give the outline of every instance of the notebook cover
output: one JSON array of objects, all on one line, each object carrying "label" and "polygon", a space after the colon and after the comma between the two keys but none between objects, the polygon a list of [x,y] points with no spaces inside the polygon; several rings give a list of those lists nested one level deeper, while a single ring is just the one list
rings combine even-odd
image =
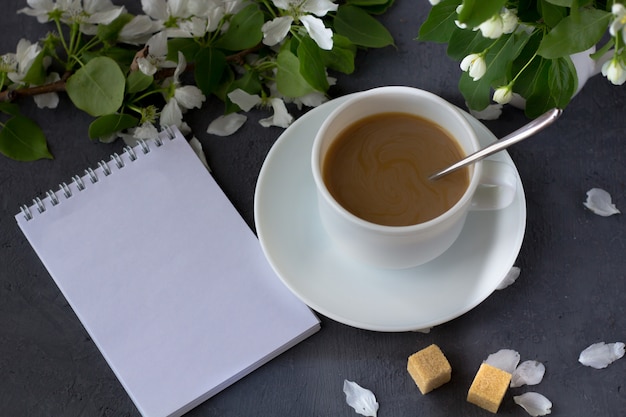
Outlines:
[{"label": "notebook cover", "polygon": [[[29,209],[33,218],[27,221],[23,212],[16,215],[17,222],[74,311],[141,413],[146,417],[179,416],[318,330],[318,318],[280,282],[266,260],[256,238],[179,132],[172,141],[163,134],[162,147],[151,141],[146,146],[150,151],[144,155],[141,146],[122,154],[92,171],[99,181],[93,184],[88,173],[66,185],[72,197],[64,197],[63,187],[53,193],[60,202],[53,206],[51,196],[41,199],[42,214],[35,203]],[[105,176],[107,165],[112,174]],[[85,189],[78,190],[82,180]]]}]

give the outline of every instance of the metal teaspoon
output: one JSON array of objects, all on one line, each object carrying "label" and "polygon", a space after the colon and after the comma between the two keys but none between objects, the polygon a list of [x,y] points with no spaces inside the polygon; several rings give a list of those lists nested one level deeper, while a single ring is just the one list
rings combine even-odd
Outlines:
[{"label": "metal teaspoon", "polygon": [[435,180],[440,178],[463,167],[478,161],[484,158],[500,151],[537,133],[554,122],[562,113],[563,109],[553,108],[532,121],[506,136],[496,141],[482,149],[471,154],[452,165],[430,176],[429,180]]}]

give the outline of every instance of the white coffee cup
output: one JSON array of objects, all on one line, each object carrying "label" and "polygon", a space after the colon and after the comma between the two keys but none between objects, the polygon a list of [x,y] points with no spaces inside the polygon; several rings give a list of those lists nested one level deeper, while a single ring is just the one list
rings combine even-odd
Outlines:
[{"label": "white coffee cup", "polygon": [[389,226],[377,224],[357,217],[338,203],[328,190],[322,175],[322,164],[329,147],[342,131],[354,123],[366,117],[382,113],[393,112],[409,113],[429,120],[442,127],[456,140],[466,155],[477,151],[480,147],[475,131],[458,108],[432,93],[410,87],[393,86],[377,88],[356,94],[337,107],[322,124],[315,137],[312,149],[312,172],[317,191],[319,212],[324,229],[340,251],[348,257],[367,265],[384,268],[409,268],[429,262],[444,253],[459,237],[469,210],[496,210],[508,207],[515,197],[517,185],[515,169],[511,165],[487,159],[473,164],[469,169],[470,174],[469,185],[459,201],[447,211],[435,218],[418,224],[406,226]]}]

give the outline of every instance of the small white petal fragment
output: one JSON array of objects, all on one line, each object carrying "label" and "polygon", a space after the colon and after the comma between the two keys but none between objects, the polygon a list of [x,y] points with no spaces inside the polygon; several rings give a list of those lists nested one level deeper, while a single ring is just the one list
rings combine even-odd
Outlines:
[{"label": "small white petal fragment", "polygon": [[469,109],[470,114],[476,118],[480,120],[495,120],[499,118],[502,112],[502,104],[491,104],[484,109],[479,111],[471,109]]},{"label": "small white petal fragment", "polygon": [[541,382],[545,373],[545,366],[540,362],[533,360],[528,360],[521,363],[515,370],[512,375],[510,386],[511,388],[520,387],[524,385],[536,385]]},{"label": "small white petal fragment", "polygon": [[520,354],[516,351],[509,349],[502,349],[497,352],[489,355],[485,361],[485,363],[509,373],[512,375],[520,361]]},{"label": "small white petal fragment", "polygon": [[591,188],[587,193],[587,200],[582,204],[594,213],[600,216],[607,217],[615,214],[619,214],[620,212],[612,202],[611,195],[606,191],[602,189],[598,188]]},{"label": "small white petal fragment", "polygon": [[356,383],[348,380],[344,380],[343,390],[346,396],[346,403],[350,406],[359,414],[364,415],[362,416],[376,417],[379,406],[374,395],[370,390],[363,388]]},{"label": "small white petal fragment", "polygon": [[429,328],[416,329],[412,331],[425,334],[429,334],[431,331],[432,327],[427,327]]},{"label": "small white petal fragment", "polygon": [[232,113],[227,115],[223,115],[218,117],[210,123],[206,132],[212,134],[219,136],[228,136],[234,133],[246,122],[247,118],[245,115],[237,113]]},{"label": "small white petal fragment", "polygon": [[498,286],[497,285],[496,290],[501,290],[506,288],[511,285],[516,281],[520,274],[521,270],[519,267],[513,266],[505,276]]},{"label": "small white petal fragment", "polygon": [[534,392],[527,392],[521,395],[513,397],[515,403],[519,405],[526,410],[528,414],[534,417],[547,415],[551,413],[552,402],[541,394]]},{"label": "small white petal fragment", "polygon": [[579,362],[584,365],[599,369],[605,368],[614,361],[623,357],[625,352],[625,343],[619,342],[605,344],[605,342],[600,342],[591,345],[581,352],[579,358]]}]

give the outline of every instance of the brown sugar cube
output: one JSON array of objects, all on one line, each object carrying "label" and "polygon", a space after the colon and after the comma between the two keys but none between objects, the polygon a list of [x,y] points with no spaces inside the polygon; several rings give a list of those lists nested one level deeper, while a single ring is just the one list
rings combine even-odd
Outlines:
[{"label": "brown sugar cube", "polygon": [[451,377],[451,366],[441,350],[437,345],[433,344],[413,354],[408,358],[407,369],[412,378],[423,395],[433,390],[450,381]]},{"label": "brown sugar cube", "polygon": [[468,392],[467,401],[493,413],[496,413],[509,386],[512,375],[509,373],[485,363],[482,363]]}]

